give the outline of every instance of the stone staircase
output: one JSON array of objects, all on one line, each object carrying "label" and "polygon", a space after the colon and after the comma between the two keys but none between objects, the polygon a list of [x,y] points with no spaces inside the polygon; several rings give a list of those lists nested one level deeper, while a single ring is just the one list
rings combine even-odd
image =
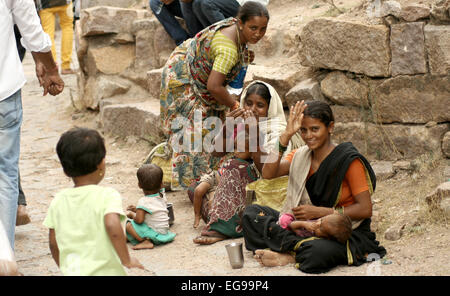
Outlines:
[{"label": "stone staircase", "polygon": [[[331,18],[317,18],[304,23],[297,23],[293,20],[271,24],[264,38],[252,48],[256,55],[254,65],[250,65],[246,78],[246,83],[256,79],[268,82],[276,88],[286,108],[299,100],[325,100],[331,104],[337,120],[334,136],[335,142],[351,141],[363,153],[374,159],[393,160],[414,158],[422,154],[431,154],[435,157],[450,157],[450,21],[448,1],[421,1],[427,3],[403,7],[396,1],[379,1],[375,0],[349,10],[347,14]],[[149,10],[97,6],[83,10],[81,19],[76,26],[76,47],[81,70],[78,77],[80,96],[75,102],[77,108],[98,110],[102,129],[107,133],[124,137],[131,135],[152,140],[156,144],[161,136],[159,125],[159,92],[162,68],[175,45]],[[269,8],[279,5],[279,1],[274,0],[269,3]],[[381,7],[374,7],[377,2]]]}]

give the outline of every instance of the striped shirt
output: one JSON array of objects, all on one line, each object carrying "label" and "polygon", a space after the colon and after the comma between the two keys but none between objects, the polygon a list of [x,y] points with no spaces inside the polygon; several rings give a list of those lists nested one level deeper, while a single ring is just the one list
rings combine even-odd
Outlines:
[{"label": "striped shirt", "polygon": [[218,30],[211,43],[211,53],[214,60],[213,68],[211,69],[226,75],[227,75],[238,61],[238,51],[237,47],[234,42]]}]

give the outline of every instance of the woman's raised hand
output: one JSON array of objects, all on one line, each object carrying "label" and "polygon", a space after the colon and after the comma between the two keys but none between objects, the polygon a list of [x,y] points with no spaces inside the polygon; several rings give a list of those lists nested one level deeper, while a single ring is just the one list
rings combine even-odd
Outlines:
[{"label": "woman's raised hand", "polygon": [[299,129],[300,131],[302,120],[304,115],[303,113],[307,106],[304,101],[305,100],[303,100],[298,102],[293,106],[291,106],[290,111],[290,113],[286,128],[286,132],[291,136],[295,134]]}]

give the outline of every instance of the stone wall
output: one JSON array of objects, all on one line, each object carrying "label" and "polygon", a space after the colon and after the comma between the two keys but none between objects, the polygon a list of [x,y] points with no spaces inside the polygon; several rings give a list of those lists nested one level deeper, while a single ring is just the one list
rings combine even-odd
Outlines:
[{"label": "stone wall", "polygon": [[[318,69],[321,74],[303,86],[304,81],[288,92],[289,104],[302,99],[316,99],[331,102],[337,121],[334,137],[337,142],[351,141],[364,153],[374,158],[388,160],[411,159],[423,154],[432,154],[436,157],[450,157],[449,149],[450,97],[450,30],[449,1],[437,1],[430,7],[419,4],[405,7],[394,1],[377,2],[381,4],[378,15],[372,16],[371,22],[356,22],[332,18],[324,18],[313,20],[304,27],[300,34],[300,56],[301,65]],[[303,95],[305,88],[311,89]]]}]

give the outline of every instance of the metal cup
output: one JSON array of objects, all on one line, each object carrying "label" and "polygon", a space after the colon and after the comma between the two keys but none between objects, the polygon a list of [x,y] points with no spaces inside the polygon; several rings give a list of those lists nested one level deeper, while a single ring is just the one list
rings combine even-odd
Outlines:
[{"label": "metal cup", "polygon": [[233,269],[235,269],[242,268],[244,264],[244,260],[243,253],[242,243],[239,243],[235,242],[225,246],[227,251],[230,263]]},{"label": "metal cup", "polygon": [[173,204],[171,203],[167,203],[168,214],[169,218],[169,226],[172,226],[174,222],[175,218],[174,219]]}]

